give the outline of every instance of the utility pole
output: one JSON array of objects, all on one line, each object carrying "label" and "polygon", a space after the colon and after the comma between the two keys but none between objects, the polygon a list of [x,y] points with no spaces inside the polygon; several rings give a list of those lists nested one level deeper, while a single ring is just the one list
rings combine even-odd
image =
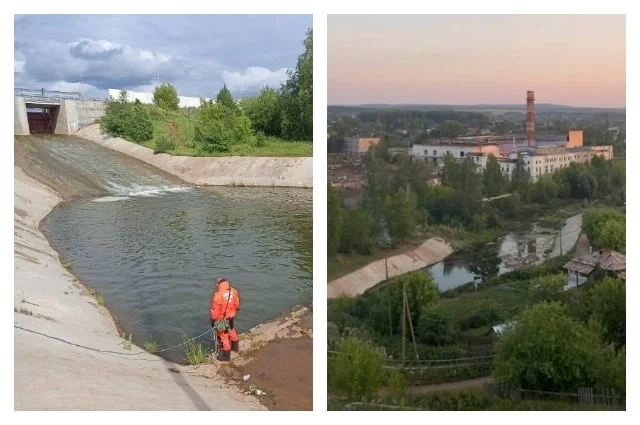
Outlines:
[{"label": "utility pole", "polygon": [[157,85],[160,85],[159,72],[157,75]]},{"label": "utility pole", "polygon": [[388,281],[388,277],[387,256],[387,246],[385,246],[385,281],[388,288],[388,305],[389,327],[389,332],[390,337],[393,337],[392,323],[391,302],[391,286]]},{"label": "utility pole", "polygon": [[402,287],[403,295],[402,294],[403,302],[402,325],[402,367],[404,370],[406,358],[406,344],[405,337],[406,315],[406,282],[403,281],[403,289]]},{"label": "utility pole", "polygon": [[81,76],[81,98],[85,97],[84,96],[84,92],[83,79],[82,73]]},{"label": "utility pole", "polygon": [[559,237],[560,247],[560,256],[564,255],[563,254],[562,241],[562,228],[561,228]]}]

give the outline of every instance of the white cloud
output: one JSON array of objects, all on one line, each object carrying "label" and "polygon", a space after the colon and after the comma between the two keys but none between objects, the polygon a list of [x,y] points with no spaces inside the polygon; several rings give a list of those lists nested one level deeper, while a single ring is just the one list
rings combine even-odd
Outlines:
[{"label": "white cloud", "polygon": [[223,81],[232,92],[235,91],[257,91],[266,85],[276,88],[287,79],[287,68],[282,68],[272,71],[266,68],[260,67],[248,67],[242,72],[233,72],[223,71],[222,76]]},{"label": "white cloud", "polygon": [[94,89],[92,86],[85,84],[63,81],[56,81],[47,85],[46,89],[53,91],[76,92],[81,93],[87,91],[87,89]]},{"label": "white cloud", "polygon": [[25,71],[25,61],[15,60],[14,61],[14,72],[19,73],[24,73]]}]

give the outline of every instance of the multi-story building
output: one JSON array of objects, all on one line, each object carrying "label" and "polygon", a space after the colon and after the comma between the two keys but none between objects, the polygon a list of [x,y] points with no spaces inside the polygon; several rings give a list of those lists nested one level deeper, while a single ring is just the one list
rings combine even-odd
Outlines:
[{"label": "multi-story building", "polygon": [[537,181],[542,176],[553,172],[561,168],[568,167],[570,163],[582,163],[589,162],[596,155],[608,160],[613,158],[613,146],[582,146],[582,131],[572,131],[564,141],[539,143],[543,146],[528,146],[508,144],[499,144],[494,141],[481,140],[473,141],[468,138],[452,140],[447,140],[413,146],[412,153],[414,157],[422,158],[442,167],[446,154],[451,154],[454,158],[462,160],[467,157],[472,157],[475,164],[484,171],[490,154],[498,159],[502,172],[509,176],[513,173],[518,155],[522,156],[525,168],[529,171],[533,182]]},{"label": "multi-story building", "polygon": [[412,156],[422,158],[435,164],[442,166],[444,162],[444,158],[449,154],[458,159],[463,159],[468,156],[472,155],[479,156],[483,154],[491,154],[496,157],[500,157],[500,147],[497,143],[481,142],[476,142],[464,140],[445,140],[428,144],[413,145],[412,150]]},{"label": "multi-story building", "polygon": [[529,172],[534,183],[543,175],[552,173],[559,169],[567,167],[572,163],[583,163],[591,161],[592,157],[599,156],[608,160],[613,158],[613,146],[583,146],[583,130],[571,130],[567,134],[542,132],[536,133],[535,126],[535,104],[533,91],[527,91],[527,119],[526,130],[523,135],[513,135],[497,136],[489,135],[465,137],[460,137],[450,140],[439,140],[431,143],[414,145],[411,150],[414,157],[421,158],[441,167],[444,163],[444,158],[449,154],[460,161],[470,156],[480,170],[486,169],[488,159],[491,154],[497,159],[504,174],[511,176],[516,165],[518,156],[522,157],[525,167]]}]

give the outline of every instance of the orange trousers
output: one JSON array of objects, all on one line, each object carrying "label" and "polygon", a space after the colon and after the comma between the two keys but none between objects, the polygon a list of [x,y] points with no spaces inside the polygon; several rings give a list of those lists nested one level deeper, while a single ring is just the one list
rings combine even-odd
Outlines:
[{"label": "orange trousers", "polygon": [[230,328],[227,332],[216,331],[217,336],[221,343],[223,351],[231,351],[231,341],[236,342],[240,340],[234,326],[234,319],[229,319]]}]

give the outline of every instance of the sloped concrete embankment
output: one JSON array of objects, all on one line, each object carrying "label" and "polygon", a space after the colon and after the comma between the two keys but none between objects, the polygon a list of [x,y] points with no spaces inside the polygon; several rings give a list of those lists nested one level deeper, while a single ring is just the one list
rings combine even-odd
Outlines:
[{"label": "sloped concrete embankment", "polygon": [[[441,261],[448,256],[453,253],[453,248],[443,240],[439,238],[430,238],[418,247],[411,251],[388,258],[387,263],[388,274],[390,278],[423,268]],[[342,295],[353,297],[363,294],[367,290],[386,280],[385,260],[381,259],[370,263],[354,272],[329,282],[328,287],[328,298],[335,298]]]},{"label": "sloped concrete embankment", "polygon": [[30,177],[20,167],[14,166],[14,247],[15,251],[14,310],[14,409],[19,410],[253,410],[265,409],[253,397],[243,395],[216,377],[208,379],[197,375],[193,368],[177,366],[145,352],[134,346],[126,350],[108,311],[97,303],[60,263],[58,256],[38,228],[40,221],[63,199],[58,193]]},{"label": "sloped concrete embankment", "polygon": [[257,186],[292,187],[311,188],[312,184],[313,161],[311,157],[299,158],[267,157],[196,157],[174,156],[166,154],[154,154],[153,150],[124,140],[120,138],[113,138],[101,133],[98,123],[77,131],[74,135],[94,142],[108,148],[128,155],[138,159],[176,176],[185,181],[197,185],[234,185]]}]

